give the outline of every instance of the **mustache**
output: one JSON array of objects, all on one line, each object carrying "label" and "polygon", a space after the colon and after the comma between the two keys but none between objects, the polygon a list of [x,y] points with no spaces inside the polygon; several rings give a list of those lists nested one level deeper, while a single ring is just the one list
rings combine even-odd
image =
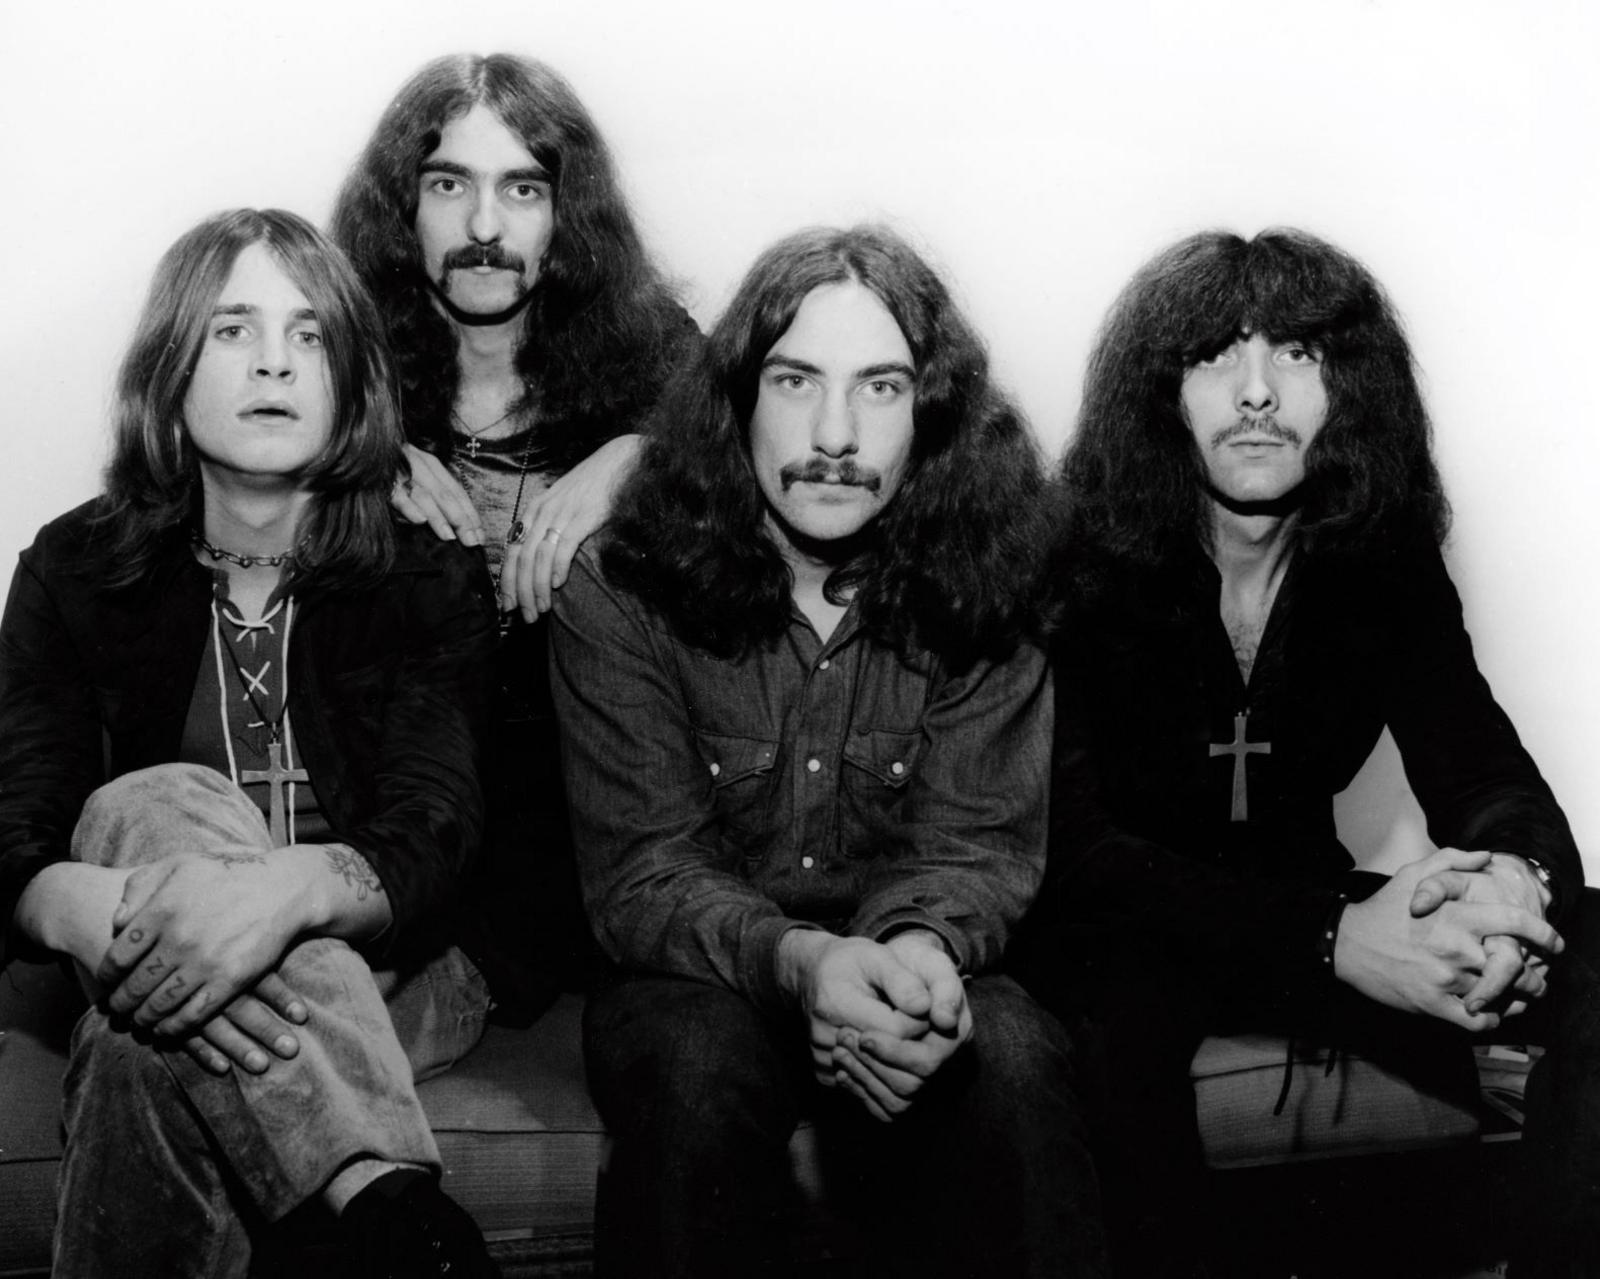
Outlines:
[{"label": "mustache", "polygon": [[497,242],[485,244],[470,244],[450,250],[445,254],[442,263],[442,271],[483,267],[524,272],[526,264],[524,258],[519,254],[509,251]]},{"label": "mustache", "polygon": [[786,492],[797,482],[825,483],[835,479],[841,484],[862,487],[874,494],[880,490],[883,478],[877,471],[861,467],[850,457],[834,463],[819,457],[813,457],[802,463],[791,463],[781,468],[779,475],[782,490]]},{"label": "mustache", "polygon": [[1274,415],[1269,413],[1255,417],[1240,416],[1235,422],[1216,431],[1209,442],[1212,448],[1220,447],[1238,438],[1249,435],[1264,436],[1300,447],[1303,443],[1301,435],[1293,428],[1279,422]]}]

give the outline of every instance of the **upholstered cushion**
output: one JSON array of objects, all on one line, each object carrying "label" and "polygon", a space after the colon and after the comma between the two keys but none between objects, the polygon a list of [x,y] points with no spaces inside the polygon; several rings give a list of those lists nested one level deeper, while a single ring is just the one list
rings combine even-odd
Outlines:
[{"label": "upholstered cushion", "polygon": [[1291,1083],[1282,1113],[1273,1114],[1285,1077],[1287,1041],[1280,1036],[1240,1035],[1205,1039],[1192,1064],[1201,1132],[1209,1164],[1220,1169],[1305,1159],[1424,1148],[1473,1139],[1479,1132],[1477,1077],[1471,1050],[1463,1041],[1458,1052],[1427,1063],[1407,1062],[1405,1073],[1359,1056],[1336,1053],[1330,1074],[1326,1047],[1297,1043]]},{"label": "upholstered cushion", "polygon": [[54,1209],[56,1173],[62,1150],[60,1134],[61,1079],[70,1032],[84,1003],[77,990],[56,965],[13,962],[0,975],[0,1274],[28,1268],[48,1269]]},{"label": "upholstered cushion", "polygon": [[[492,1029],[466,1062],[419,1088],[442,1151],[447,1188],[506,1249],[522,1245],[528,1258],[583,1256],[593,1222],[593,1187],[606,1140],[584,1086],[580,1036],[581,1000],[567,995],[529,1030]],[[1217,1167],[1435,1145],[1472,1138],[1478,1130],[1471,1054],[1463,1048],[1459,1070],[1447,1062],[1419,1089],[1400,1075],[1365,1059],[1341,1057],[1327,1076],[1325,1051],[1308,1046],[1298,1051],[1289,1098],[1281,1116],[1271,1113],[1283,1079],[1284,1041],[1267,1035],[1206,1040],[1193,1066],[1202,1133],[1210,1160]],[[70,1031],[83,1001],[56,966],[13,963],[0,976],[0,1272],[45,1272],[48,1265],[56,1170],[60,1157],[60,1083]],[[828,1222],[812,1131],[802,1127],[790,1149],[809,1233],[832,1239],[838,1224]]]},{"label": "upholstered cushion", "polygon": [[441,1149],[447,1191],[470,1209],[486,1233],[515,1237],[588,1231],[592,1228],[594,1181],[605,1135],[585,1089],[580,1037],[581,999],[567,994],[528,1031],[492,1027],[466,1061],[420,1086],[419,1093]]}]

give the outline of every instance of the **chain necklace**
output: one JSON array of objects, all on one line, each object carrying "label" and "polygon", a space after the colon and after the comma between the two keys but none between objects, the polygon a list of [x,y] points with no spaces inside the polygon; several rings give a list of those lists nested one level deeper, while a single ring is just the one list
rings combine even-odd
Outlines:
[{"label": "chain necklace", "polygon": [[[511,506],[512,518],[506,537],[506,546],[520,543],[526,532],[526,526],[521,516],[522,504],[528,473],[536,446],[535,429],[530,427],[527,432],[527,439],[521,450],[518,465],[518,480],[516,492]],[[461,448],[469,460],[475,460],[478,456],[478,441],[474,438]],[[490,427],[480,428],[486,431]]]},{"label": "chain necklace", "polygon": [[293,549],[270,555],[257,554],[251,555],[242,555],[216,546],[207,540],[200,530],[195,529],[190,532],[191,543],[211,556],[213,562],[225,560],[247,570],[255,566],[278,567],[293,561],[294,557]]},{"label": "chain necklace", "polygon": [[469,427],[453,407],[450,410],[450,416],[466,435],[467,439],[460,446],[471,459],[476,460],[482,447],[482,442],[480,437],[512,416],[517,410],[517,406],[514,402],[502,415],[489,423],[475,430]]}]

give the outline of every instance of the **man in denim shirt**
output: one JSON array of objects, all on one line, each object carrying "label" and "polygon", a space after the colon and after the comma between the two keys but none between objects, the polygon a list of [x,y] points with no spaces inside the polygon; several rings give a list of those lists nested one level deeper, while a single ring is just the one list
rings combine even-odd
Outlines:
[{"label": "man in denim shirt", "polygon": [[803,1111],[817,1117],[825,1164],[842,1148],[829,1196],[855,1205],[879,1265],[890,1272],[1071,1275],[1103,1272],[1094,1180],[1082,1148],[1067,1036],[994,967],[1042,875],[1051,712],[1047,676],[1032,634],[1042,525],[1038,460],[1018,413],[989,382],[984,352],[937,278],[907,245],[881,229],[803,232],[769,249],[748,275],[698,361],[669,390],[639,472],[622,494],[605,549],[581,553],[556,604],[552,667],[585,901],[617,976],[589,1005],[584,1038],[592,1091],[615,1142],[598,1194],[598,1268],[603,1274],[754,1274],[783,1263],[789,1138]]}]

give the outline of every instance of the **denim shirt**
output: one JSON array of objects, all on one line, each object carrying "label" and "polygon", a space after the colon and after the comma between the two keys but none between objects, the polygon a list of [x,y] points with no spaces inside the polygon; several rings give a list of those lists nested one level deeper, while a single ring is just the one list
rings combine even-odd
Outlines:
[{"label": "denim shirt", "polygon": [[1034,895],[1043,871],[1052,704],[1044,656],[1028,646],[1003,663],[982,662],[956,675],[928,652],[899,653],[867,634],[853,605],[825,643],[797,610],[783,636],[738,660],[715,657],[678,639],[666,622],[605,581],[594,557],[584,550],[555,600],[551,664],[580,877],[595,935],[610,959],[629,968],[722,983],[765,1007],[779,1006],[775,961],[779,938],[793,926],[811,926],[877,939],[914,927],[937,932],[962,972],[981,972],[998,964],[1007,935]]}]

